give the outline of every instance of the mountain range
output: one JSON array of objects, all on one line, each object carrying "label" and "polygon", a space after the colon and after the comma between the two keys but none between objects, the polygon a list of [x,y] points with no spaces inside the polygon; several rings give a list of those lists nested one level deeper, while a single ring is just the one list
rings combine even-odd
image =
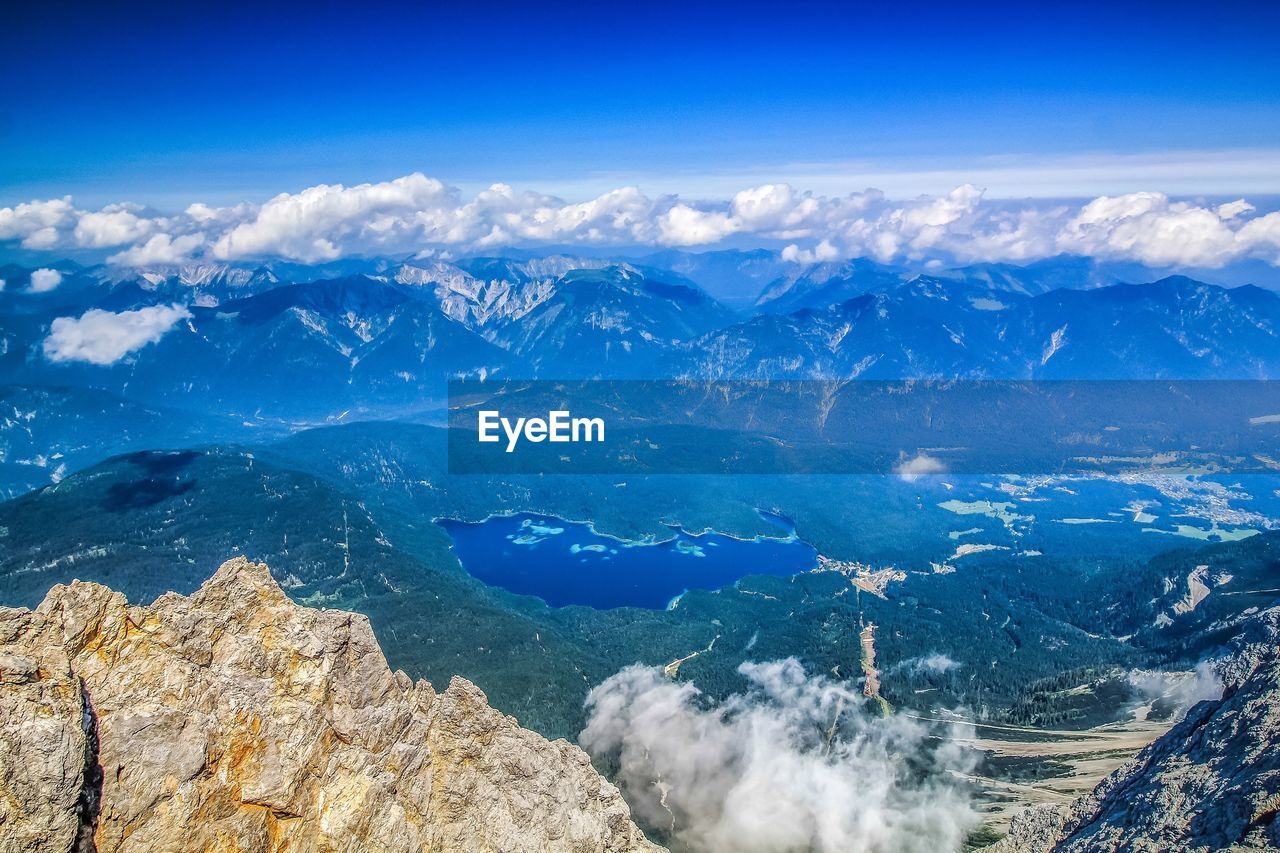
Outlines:
[{"label": "mountain range", "polygon": [[[1242,516],[1229,483],[1211,492],[1212,531],[1225,541],[1192,550],[1140,530],[1152,502],[1093,506],[1078,482],[1038,494],[1023,481],[913,483],[907,478],[452,475],[442,414],[448,379],[835,379],[1250,379],[1275,379],[1280,371],[1280,295],[1255,286],[1224,287],[1177,275],[1126,284],[1110,269],[1082,260],[925,270],[858,261],[798,264],[766,250],[608,258],[564,254],[357,259],[312,267],[278,262],[123,270],[65,265],[55,286],[31,292],[32,268],[4,267],[0,305],[0,603],[35,607],[55,584],[90,577],[154,608],[129,610],[150,627],[190,616],[212,625],[199,584],[228,555],[265,560],[231,596],[267,596],[283,625],[309,619],[283,600],[328,610],[323,623],[349,627],[361,612],[393,667],[440,685],[462,672],[500,709],[547,737],[582,732],[588,691],[637,661],[697,686],[709,702],[728,701],[744,688],[743,664],[797,656],[813,671],[852,683],[880,660],[876,703],[940,710],[965,702],[981,720],[1047,725],[1103,719],[1130,668],[1189,669],[1273,604],[1279,534]],[[736,584],[683,592],[667,609],[559,607],[482,582],[462,564],[441,519],[473,523],[511,511],[593,522],[595,532],[632,544],[709,529],[742,540],[779,536],[775,515],[823,558],[817,570],[784,577],[747,567]],[[534,743],[495,715],[468,684],[436,696],[382,669],[372,674],[405,720],[419,713]],[[1046,848],[1085,832],[1120,838],[1102,826],[1121,801],[1103,789],[1086,805],[1097,826],[1058,814],[1025,819],[1014,835]],[[778,443],[793,452],[815,424],[857,424],[824,398],[794,397],[772,411],[803,420]],[[117,694],[79,649],[51,650],[72,660],[58,689],[137,701],[148,688]],[[1124,785],[1169,788],[1183,746],[1167,741]],[[605,787],[596,810],[620,845],[647,846]],[[373,777],[402,747],[364,741],[349,755]],[[138,728],[136,736],[181,758],[182,730]],[[312,811],[274,796],[250,800],[271,806],[267,826]],[[128,707],[104,709],[101,748],[108,757],[123,749],[112,728]],[[463,811],[435,822],[451,833],[495,826]],[[728,401],[699,427],[734,427],[746,408]],[[601,782],[571,750],[553,748],[591,792]],[[218,717],[223,707],[166,707],[167,719]],[[179,783],[225,800],[229,791],[198,772]],[[1269,833],[1265,809],[1242,824],[1250,840]],[[156,774],[117,779],[142,790],[169,771],[158,762]],[[284,787],[289,795],[333,780],[299,776]],[[650,420],[682,399],[629,407]],[[1002,447],[1000,412],[983,413]],[[394,810],[397,793],[381,791],[372,802]],[[116,607],[109,591],[71,588]],[[1193,754],[1206,767],[1229,745]],[[1174,473],[1161,494],[1191,487]],[[664,844],[671,830],[639,821]],[[1248,780],[1217,785],[1233,797]],[[66,727],[73,759],[84,751]],[[496,813],[500,834],[515,819]],[[848,428],[868,446],[869,430]]]},{"label": "mountain range", "polygon": [[[99,389],[136,402],[261,421],[316,422],[352,414],[410,413],[439,398],[447,377],[634,378],[1181,378],[1274,378],[1280,371],[1280,295],[1257,287],[1225,288],[1177,276],[1142,284],[1096,283],[1090,269],[990,267],[912,275],[867,261],[809,265],[801,274],[770,278],[752,310],[728,308],[683,272],[640,264],[553,255],[531,259],[474,258],[450,262],[366,262],[361,272],[290,265],[146,270],[109,279],[102,270],[70,271],[51,293],[23,290],[23,270],[6,270],[12,285],[0,294],[0,368],[7,384]],[[160,306],[178,319],[112,358],[50,360],[51,327],[94,313],[100,334]],[[738,262],[768,266],[767,259],[746,254]],[[697,264],[681,263],[680,268],[698,275]],[[1049,287],[1065,280],[1079,287]]]},{"label": "mountain range", "polygon": [[[1270,379],[1280,377],[1280,294],[1253,286],[1226,288],[1176,276],[1140,284],[1099,283],[1098,266],[1076,260],[1020,267],[986,265],[928,275],[862,261],[796,266],[764,251],[694,255],[676,252],[630,261],[551,254],[532,257],[345,261],[314,267],[275,262],[255,266],[201,265],[128,271],[68,266],[57,288],[34,294],[26,284],[33,270],[8,266],[0,311],[0,494],[16,495],[118,453],[226,441],[258,442],[306,426],[386,417],[442,424],[447,380],[457,378],[634,379]],[[712,297],[694,276],[732,275],[752,269],[763,283],[756,307],[730,307]],[[159,325],[134,341],[134,328],[155,322]]]}]

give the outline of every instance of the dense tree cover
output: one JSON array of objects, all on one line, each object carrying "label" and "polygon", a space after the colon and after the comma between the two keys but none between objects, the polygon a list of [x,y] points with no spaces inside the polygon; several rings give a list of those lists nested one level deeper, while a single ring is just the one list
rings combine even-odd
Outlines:
[{"label": "dense tree cover", "polygon": [[266,561],[291,596],[308,605],[352,609],[368,614],[392,665],[441,686],[456,673],[478,682],[496,706],[549,735],[574,736],[581,726],[586,690],[628,664],[662,665],[712,646],[683,664],[678,675],[715,697],[742,689],[741,662],[796,656],[813,672],[860,685],[859,628],[873,622],[882,696],[896,708],[962,707],[977,715],[1039,725],[1085,725],[1121,700],[1108,686],[1086,700],[1063,701],[1062,692],[1128,667],[1193,663],[1238,612],[1275,598],[1271,593],[1214,594],[1169,630],[1152,627],[1184,592],[1186,574],[1197,565],[1211,564],[1215,575],[1233,574],[1229,592],[1274,589],[1277,567],[1275,536],[1141,559],[1108,561],[1090,553],[1030,559],[1002,550],[967,556],[953,573],[934,573],[925,557],[956,546],[928,525],[954,521],[907,489],[889,490],[887,515],[902,518],[899,528],[883,529],[841,511],[834,490],[871,490],[872,482],[755,481],[765,506],[794,514],[800,535],[842,555],[918,534],[923,544],[882,545],[881,554],[903,553],[912,570],[881,597],[857,589],[844,574],[826,572],[784,577],[753,575],[722,591],[690,591],[674,610],[555,608],[481,584],[463,571],[434,515],[478,517],[497,510],[540,509],[567,517],[597,519],[607,533],[665,532],[660,519],[747,535],[779,533],[738,484],[691,477],[680,490],[668,482],[626,483],[584,477],[571,488],[539,478],[496,482],[414,467],[423,457],[393,452],[396,441],[421,441],[422,432],[353,429],[306,432],[279,447],[122,456],[0,507],[0,595],[3,604],[35,605],[52,584],[78,578],[105,582],[141,602],[170,590],[189,593],[225,559],[240,553]]}]

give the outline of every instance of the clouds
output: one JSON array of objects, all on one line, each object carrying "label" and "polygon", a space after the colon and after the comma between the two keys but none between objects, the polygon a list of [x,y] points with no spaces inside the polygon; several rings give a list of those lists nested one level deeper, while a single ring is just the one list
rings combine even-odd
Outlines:
[{"label": "clouds", "polygon": [[576,203],[498,183],[472,196],[418,172],[389,181],[356,185],[322,184],[294,193],[282,193],[264,203],[216,207],[198,201],[169,217],[134,204],[114,204],[95,211],[77,209],[69,197],[0,208],[0,241],[16,241],[28,249],[115,249],[108,261],[122,266],[173,265],[197,258],[226,261],[278,258],[313,264],[353,256],[422,252],[433,248],[472,252],[511,246],[713,247],[727,243],[780,246],[785,259],[804,264],[866,256],[882,262],[1024,262],[1065,253],[1165,267],[1214,268],[1245,259],[1259,259],[1280,267],[1280,213],[1261,214],[1245,199],[1213,205],[1175,200],[1160,192],[1139,192],[1078,202],[988,202],[978,187],[964,183],[948,193],[894,201],[875,189],[833,196],[801,191],[783,182],[745,188],[718,202],[701,202],[670,195],[650,196],[631,185]]},{"label": "clouds", "polygon": [[1220,699],[1223,695],[1224,685],[1216,664],[1210,660],[1198,664],[1193,672],[1168,672],[1144,670],[1133,670],[1128,673],[1127,681],[1137,694],[1138,708],[1155,703],[1167,706],[1174,719],[1181,719],[1191,707],[1201,701]]},{"label": "clouds", "polygon": [[946,467],[942,461],[921,451],[915,456],[908,458],[903,457],[894,468],[894,472],[898,477],[907,482],[914,482],[925,476],[942,474],[946,472]]},{"label": "clouds", "polygon": [[932,652],[924,655],[900,661],[889,669],[887,673],[907,672],[914,675],[941,675],[959,668],[963,665],[944,653]]},{"label": "clouds", "polygon": [[64,229],[70,224],[74,224],[76,213],[73,208],[71,196],[65,198],[19,204],[11,208],[0,208],[0,240],[19,240],[24,248],[35,249],[48,249],[60,243],[60,229]]},{"label": "clouds", "polygon": [[829,240],[824,238],[813,250],[805,250],[794,244],[786,246],[781,253],[781,257],[785,261],[806,265],[815,263],[832,261],[840,259],[840,252]]},{"label": "clouds", "polygon": [[697,851],[739,851],[745,853],[783,850],[844,851],[957,851],[978,820],[959,775],[973,770],[969,755],[948,738],[934,739],[922,723],[900,716],[881,718],[863,714],[861,693],[829,679],[809,676],[795,659],[766,663],[744,663],[739,670],[749,681],[750,690],[720,702],[709,701],[690,684],[669,681],[658,668],[628,667],[593,690],[587,699],[591,717],[579,740],[596,759],[613,764],[635,814],[651,826],[673,829],[680,846]]},{"label": "clouds", "polygon": [[1054,241],[1057,251],[1103,258],[1135,260],[1154,267],[1186,266],[1215,268],[1243,258],[1255,257],[1280,265],[1280,212],[1248,219],[1255,210],[1253,205],[1242,199],[1220,205],[1215,208],[1173,201],[1161,193],[1143,192],[1114,197],[1100,197],[1085,205],[1061,227]]},{"label": "clouds", "polygon": [[146,236],[156,226],[156,222],[139,215],[141,208],[129,205],[112,205],[100,211],[80,214],[72,234],[77,246],[95,248],[116,246],[135,242]]},{"label": "clouds", "polygon": [[189,260],[196,249],[203,245],[205,238],[202,232],[175,237],[165,234],[154,235],[144,243],[112,255],[108,259],[108,263],[130,267],[142,267],[178,264]]},{"label": "clouds", "polygon": [[[1134,193],[1127,196],[1098,198],[1084,206],[1062,229],[1056,243],[1063,251],[1092,256],[1131,259],[1156,267],[1180,265],[1189,266],[1217,267],[1250,253],[1268,242],[1266,235],[1235,228],[1234,223],[1252,207],[1242,200],[1213,209],[1172,202],[1163,193]],[[1261,220],[1280,219],[1280,215],[1272,214]],[[1272,250],[1280,248],[1271,242]]]},{"label": "clouds", "polygon": [[211,251],[219,260],[274,255],[306,262],[331,261],[350,253],[400,247],[421,228],[422,217],[436,211],[457,209],[457,195],[441,183],[417,173],[391,181],[346,188],[341,185],[319,185],[295,194],[281,193],[266,203],[249,220],[236,225],[215,241]]},{"label": "clouds", "polygon": [[190,311],[179,305],[145,307],[141,309],[115,313],[98,309],[89,310],[78,318],[62,317],[55,319],[51,325],[51,330],[43,345],[44,355],[52,362],[80,361],[98,365],[111,365],[130,353],[159,340],[179,322],[191,316]]},{"label": "clouds", "polygon": [[714,211],[703,211],[684,204],[677,204],[660,216],[658,221],[661,244],[672,246],[692,246],[715,243],[730,235],[738,232],[742,226],[726,213]]},{"label": "clouds", "polygon": [[63,278],[61,272],[48,268],[42,268],[32,271],[30,278],[29,291],[33,293],[43,293],[52,291],[59,287]]}]

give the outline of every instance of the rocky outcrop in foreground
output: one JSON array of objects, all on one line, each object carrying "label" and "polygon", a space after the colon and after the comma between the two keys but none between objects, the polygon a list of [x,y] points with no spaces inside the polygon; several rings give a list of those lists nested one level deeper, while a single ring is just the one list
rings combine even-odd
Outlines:
[{"label": "rocky outcrop in foreground", "polygon": [[442,694],[389,668],[365,616],[297,607],[285,596],[264,565],[230,560],[190,598],[168,593],[149,607],[130,607],[123,596],[95,583],[55,587],[36,611],[0,609],[0,851],[397,851],[656,851],[632,822],[618,790],[595,772],[584,752],[564,741],[549,742],[491,708],[479,688],[457,677]]},{"label": "rocky outcrop in foreground", "polygon": [[1041,853],[1045,851],[1199,851],[1280,849],[1280,823],[1276,819],[1280,804],[1280,609],[1271,609],[1250,622],[1220,672],[1226,688],[1222,699],[1194,705],[1184,720],[1063,812],[1047,806],[1029,810],[1014,819],[1009,836],[991,849],[1007,853]]}]

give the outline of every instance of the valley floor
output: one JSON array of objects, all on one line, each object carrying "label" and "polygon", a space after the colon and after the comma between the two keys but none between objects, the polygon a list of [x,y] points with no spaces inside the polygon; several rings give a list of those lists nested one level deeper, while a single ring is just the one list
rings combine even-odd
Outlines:
[{"label": "valley floor", "polygon": [[[1173,722],[1141,719],[1137,719],[1074,731],[973,723],[974,737],[958,737],[954,739],[990,756],[984,771],[968,777],[980,790],[978,801],[984,816],[984,826],[994,834],[1004,835],[1014,815],[1028,807],[1045,804],[1064,805],[1092,790],[1105,778],[1170,729]],[[906,716],[929,722],[955,722],[958,718],[918,715],[904,712]]]}]

